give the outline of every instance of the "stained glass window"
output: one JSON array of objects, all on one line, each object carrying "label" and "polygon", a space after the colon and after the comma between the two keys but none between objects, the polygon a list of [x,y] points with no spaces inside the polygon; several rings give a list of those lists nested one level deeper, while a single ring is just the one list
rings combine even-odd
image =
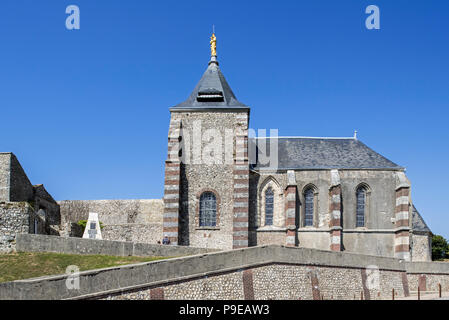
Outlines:
[{"label": "stained glass window", "polygon": [[274,195],[273,191],[271,187],[270,187],[266,190],[265,195],[265,225],[273,225],[273,221],[274,203]]},{"label": "stained glass window", "polygon": [[356,212],[356,227],[361,227],[365,226],[365,212],[366,196],[366,192],[365,188],[361,187],[359,187],[356,192],[357,203]]},{"label": "stained glass window", "polygon": [[314,210],[314,192],[312,188],[308,188],[304,193],[305,203],[305,218],[304,225],[307,226],[313,226]]},{"label": "stained glass window", "polygon": [[199,220],[199,226],[216,226],[216,217],[217,207],[215,194],[211,192],[203,192],[200,197]]}]

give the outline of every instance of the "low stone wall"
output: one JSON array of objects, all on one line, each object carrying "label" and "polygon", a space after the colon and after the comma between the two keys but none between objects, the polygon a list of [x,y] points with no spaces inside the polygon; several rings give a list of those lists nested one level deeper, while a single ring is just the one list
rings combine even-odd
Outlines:
[{"label": "low stone wall", "polygon": [[449,269],[448,267],[449,263],[441,262],[414,262],[410,263],[407,263],[407,276],[409,281],[410,291],[418,291],[418,286],[421,291],[431,291],[438,292],[440,283],[442,291],[449,291]]},{"label": "low stone wall", "polygon": [[28,202],[0,202],[0,253],[10,252],[14,250],[15,246],[16,236],[22,233],[29,233],[29,225],[30,217],[33,213],[33,209]]},{"label": "low stone wall", "polygon": [[176,256],[189,255],[215,251],[202,248],[198,248],[181,246],[174,246],[142,243],[118,241],[99,240],[69,237],[64,237],[44,235],[24,234],[19,234],[16,239],[16,250],[20,252],[51,252],[71,254],[98,254],[120,256],[157,256],[172,257]]},{"label": "low stone wall", "polygon": [[79,276],[79,289],[68,289],[66,285],[67,275],[54,276],[23,280],[0,284],[0,299],[322,299],[376,299],[391,299],[393,290],[397,297],[409,296],[409,282],[414,280],[415,272],[430,274],[434,277],[440,277],[446,281],[449,277],[449,264],[438,264],[430,263],[417,265],[397,259],[320,250],[269,245],[203,254],[124,266],[81,272]]}]

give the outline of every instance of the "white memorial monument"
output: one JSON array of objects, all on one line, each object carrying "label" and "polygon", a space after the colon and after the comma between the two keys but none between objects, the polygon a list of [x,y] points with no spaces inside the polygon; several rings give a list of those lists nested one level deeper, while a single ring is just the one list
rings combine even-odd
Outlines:
[{"label": "white memorial monument", "polygon": [[102,240],[100,224],[98,216],[98,213],[89,212],[89,216],[88,220],[86,224],[86,227],[84,231],[83,238],[94,239]]}]

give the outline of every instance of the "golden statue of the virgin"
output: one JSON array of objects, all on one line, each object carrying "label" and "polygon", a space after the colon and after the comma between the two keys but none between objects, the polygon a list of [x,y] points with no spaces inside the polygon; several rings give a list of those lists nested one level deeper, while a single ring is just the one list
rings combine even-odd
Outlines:
[{"label": "golden statue of the virgin", "polygon": [[216,50],[216,42],[217,42],[215,34],[213,33],[211,37],[210,43],[211,51],[211,56],[215,56],[217,55]]}]

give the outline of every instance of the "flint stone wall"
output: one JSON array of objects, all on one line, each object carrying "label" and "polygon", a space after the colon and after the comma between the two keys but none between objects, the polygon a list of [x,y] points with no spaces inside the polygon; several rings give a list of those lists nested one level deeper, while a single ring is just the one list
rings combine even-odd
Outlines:
[{"label": "flint stone wall", "polygon": [[16,235],[29,232],[29,225],[30,217],[33,213],[33,208],[27,202],[0,202],[0,253],[10,252],[15,250]]},{"label": "flint stone wall", "polygon": [[[183,133],[189,133],[190,147],[183,155],[187,160],[190,155],[190,162],[182,165],[181,170],[179,234],[181,244],[199,247],[210,247],[227,250],[233,248],[233,222],[234,214],[233,210],[234,200],[234,168],[233,161],[227,164],[225,140],[227,130],[232,130],[232,140],[228,143],[235,147],[235,133],[239,128],[237,116],[246,115],[246,112],[176,112],[175,116],[181,119],[182,123]],[[210,228],[199,227],[199,197],[203,191],[212,191],[218,195],[217,210],[217,226]],[[217,139],[208,140],[203,138],[200,142],[193,136],[195,123],[199,123],[200,120],[203,135],[207,130],[214,130],[221,135],[221,140]],[[210,155],[211,148],[215,151],[220,151],[218,163],[210,164],[205,163],[206,155]],[[195,164],[194,150],[196,143],[201,144],[201,164]]]},{"label": "flint stone wall", "polygon": [[421,234],[414,232],[416,233],[412,233],[411,237],[412,245],[412,252],[411,250],[412,257],[412,261],[430,261],[432,260],[431,253],[431,248],[429,251],[429,248],[433,247],[431,243],[432,239],[428,234]]},{"label": "flint stone wall", "polygon": [[[405,273],[404,264],[395,259],[385,259],[368,256],[347,255],[340,256],[325,253],[319,250],[299,249],[301,251],[288,251],[281,247],[275,246],[263,247],[273,251],[273,261],[213,275],[202,276],[189,281],[171,282],[164,286],[156,286],[103,297],[102,299],[113,300],[131,299],[135,300],[148,299],[155,299],[154,292],[159,292],[158,299],[162,296],[166,299],[193,299],[280,300],[315,300],[324,299],[351,300],[355,299],[374,300],[390,299],[394,288],[396,297],[403,297],[409,294]],[[375,285],[370,285],[367,281],[364,272],[369,263],[378,263],[378,282],[372,281]],[[294,255],[300,252],[299,256]]]}]

